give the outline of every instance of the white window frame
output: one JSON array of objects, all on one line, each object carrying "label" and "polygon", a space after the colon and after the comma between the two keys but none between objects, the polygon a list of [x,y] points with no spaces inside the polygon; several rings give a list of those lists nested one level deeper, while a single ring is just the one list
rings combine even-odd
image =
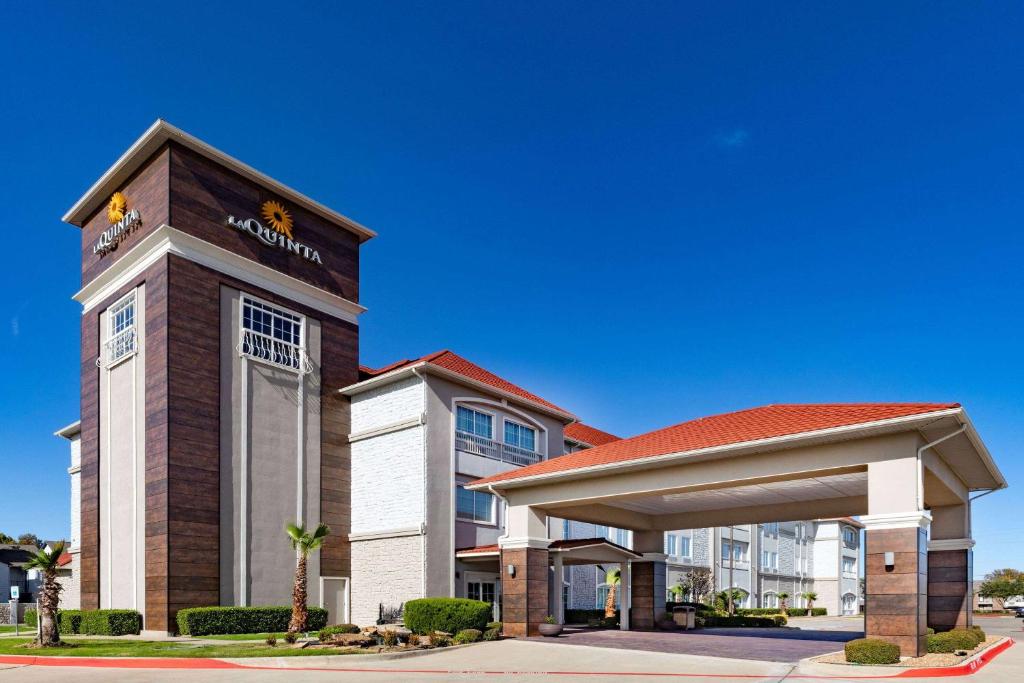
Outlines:
[{"label": "white window frame", "polygon": [[[306,316],[282,306],[241,291],[238,324],[238,344],[237,349],[240,356],[277,368],[305,375],[312,369],[306,350],[308,333]],[[289,316],[296,319],[289,321],[299,326],[299,345],[275,338],[272,332],[270,335],[245,328],[245,310],[247,303],[255,304],[259,307],[264,307],[271,310],[263,312],[282,317]],[[269,344],[271,359],[260,353],[245,350],[247,335],[251,335],[258,341]],[[291,358],[294,353],[294,364],[279,362],[272,358],[277,355],[287,355]],[[278,344],[285,353],[278,351]]]},{"label": "white window frame", "polygon": [[[533,453],[541,453],[538,449],[540,441],[540,433],[538,429],[519,421],[502,416],[502,421],[501,440],[503,444],[509,446]],[[506,439],[505,428],[507,424],[512,424],[522,429],[527,429],[534,433],[534,449],[529,449],[518,444],[510,444]]]},{"label": "white window frame", "polygon": [[[693,544],[691,536],[684,534],[678,534],[679,551],[680,551],[679,557],[688,559],[692,557],[692,548]],[[682,553],[684,541],[686,545],[686,552]]]},{"label": "white window frame", "polygon": [[[841,558],[842,570],[844,576],[854,576],[857,572],[857,562],[856,558],[848,556],[844,556]],[[849,562],[850,569],[847,569],[847,565]]]},{"label": "white window frame", "polygon": [[779,608],[779,599],[777,594],[773,591],[769,591],[762,595],[762,608]]},{"label": "white window frame", "polygon": [[[465,432],[459,426],[458,413],[459,409],[465,409],[475,413],[488,416],[490,418],[491,436],[486,436],[478,434],[474,431],[469,433],[476,437],[490,441],[496,442],[495,435],[496,424],[498,422],[496,413],[488,410],[484,410],[477,407],[457,402],[455,414],[455,427],[456,431]],[[475,418],[474,420],[474,429],[475,427]]]},{"label": "white window frame", "polygon": [[[112,367],[133,357],[138,351],[138,337],[137,332],[138,308],[137,289],[133,289],[110,306],[106,312],[106,322],[107,334],[103,349],[102,362],[108,367]],[[127,308],[131,308],[131,323],[120,330],[115,330],[116,316]]]},{"label": "white window frame", "polygon": [[458,495],[459,489],[465,490],[465,483],[456,483],[456,489],[455,493],[456,499],[455,503],[456,519],[460,521],[481,525],[492,526],[496,526],[497,522],[496,515],[496,504],[497,498],[495,495],[485,491],[467,491],[475,496],[478,495],[487,495],[491,497],[490,514],[490,519],[486,521],[460,515],[458,500]]},{"label": "white window frame", "polygon": [[851,548],[856,547],[856,543],[857,535],[854,529],[850,527],[843,527],[843,541],[846,546]]}]

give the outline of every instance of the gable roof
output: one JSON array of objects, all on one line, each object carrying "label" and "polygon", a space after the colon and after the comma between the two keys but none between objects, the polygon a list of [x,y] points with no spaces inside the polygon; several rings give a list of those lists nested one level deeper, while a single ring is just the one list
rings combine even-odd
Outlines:
[{"label": "gable roof", "polygon": [[516,480],[558,473],[631,462],[662,455],[682,454],[720,447],[922,414],[961,408],[959,403],[852,403],[848,404],[787,404],[769,405],[687,421],[679,424],[512,470],[471,482],[471,486]]},{"label": "gable roof", "polygon": [[564,417],[574,418],[570,412],[477,365],[449,350],[445,349],[414,359],[404,359],[376,369],[360,365],[360,374],[363,381],[356,385],[341,390],[346,393],[368,381],[398,373],[413,368],[438,369],[443,374],[450,373],[497,390],[501,392],[521,399],[555,412]]},{"label": "gable roof", "polygon": [[585,445],[593,447],[621,440],[621,437],[616,436],[609,433],[579,422],[575,422],[566,426],[563,431],[564,437],[569,440]]},{"label": "gable roof", "polygon": [[265,186],[283,198],[357,235],[361,243],[377,235],[374,231],[352,220],[217,149],[161,119],[157,119],[87,191],[63,216],[61,220],[80,227],[91,214],[100,206],[144,163],[169,140],[181,145],[213,161],[258,184]]}]

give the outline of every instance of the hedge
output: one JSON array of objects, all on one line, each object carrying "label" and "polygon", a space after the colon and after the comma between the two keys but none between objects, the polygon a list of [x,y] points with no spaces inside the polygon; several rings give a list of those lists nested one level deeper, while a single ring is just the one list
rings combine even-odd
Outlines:
[{"label": "hedge", "polygon": [[[593,620],[604,620],[605,616],[605,609],[566,609],[564,612],[564,621],[568,624],[585,624]],[[618,611],[616,611],[616,618],[618,615]]]},{"label": "hedge", "polygon": [[[927,649],[929,653],[950,653],[962,650],[972,650],[985,641],[984,634],[979,630],[956,629],[927,636]],[[982,637],[979,638],[979,632]]]},{"label": "hedge", "polygon": [[[264,606],[266,607],[198,607],[179,610],[177,614],[177,625],[180,634],[197,636],[204,635],[279,632],[287,631],[292,612],[292,607]],[[327,610],[319,607],[308,607],[306,631],[318,631],[327,625]]]},{"label": "hedge", "polygon": [[808,608],[787,608],[786,613],[790,616],[827,616],[827,608],[815,608],[808,610]]},{"label": "hedge", "polygon": [[776,614],[769,616],[751,616],[733,615],[735,616],[706,614],[702,616],[705,627],[709,628],[722,627],[776,627],[785,626],[788,621],[786,615]]},{"label": "hedge", "polygon": [[[707,612],[713,612],[714,608],[706,604],[694,602],[666,602],[666,611],[672,613],[674,607],[679,607],[683,606],[694,607],[697,614],[701,614]],[[775,610],[771,612],[776,614],[779,610]]]},{"label": "hedge", "polygon": [[485,630],[492,617],[492,608],[490,603],[462,598],[435,597],[411,600],[405,603],[403,618],[405,626],[415,633],[423,635],[439,631],[447,633],[456,633],[466,629]]},{"label": "hedge", "polygon": [[894,664],[900,662],[900,647],[885,640],[865,638],[847,642],[845,646],[845,658],[847,662],[859,664]]},{"label": "hedge", "polygon": [[[58,610],[58,629],[60,634],[69,635],[79,634],[98,635],[113,635],[138,634],[141,629],[141,616],[136,610]],[[28,609],[25,614],[25,624],[32,628],[36,628],[38,624],[38,612],[34,609]]]}]

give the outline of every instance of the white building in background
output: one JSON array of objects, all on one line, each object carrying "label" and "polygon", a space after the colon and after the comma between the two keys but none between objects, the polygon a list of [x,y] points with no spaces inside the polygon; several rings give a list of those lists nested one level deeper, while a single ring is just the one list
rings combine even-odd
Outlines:
[{"label": "white building in background", "polygon": [[59,579],[65,588],[61,594],[61,606],[65,609],[78,609],[80,605],[80,598],[81,504],[81,475],[80,422],[77,421],[58,430],[55,435],[69,440],[70,465],[67,471],[70,479],[70,535],[65,553],[70,557],[63,559],[65,571],[59,572]]}]

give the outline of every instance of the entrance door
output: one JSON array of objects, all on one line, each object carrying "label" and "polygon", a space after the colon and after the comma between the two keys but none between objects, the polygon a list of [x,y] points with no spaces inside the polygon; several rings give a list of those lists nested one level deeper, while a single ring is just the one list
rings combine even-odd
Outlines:
[{"label": "entrance door", "polygon": [[478,600],[492,604],[492,617],[495,621],[500,620],[500,580],[498,576],[472,572],[466,572],[466,598]]},{"label": "entrance door", "polygon": [[348,578],[342,577],[322,577],[321,606],[327,609],[328,615],[328,624],[337,624],[349,622],[348,601]]}]

